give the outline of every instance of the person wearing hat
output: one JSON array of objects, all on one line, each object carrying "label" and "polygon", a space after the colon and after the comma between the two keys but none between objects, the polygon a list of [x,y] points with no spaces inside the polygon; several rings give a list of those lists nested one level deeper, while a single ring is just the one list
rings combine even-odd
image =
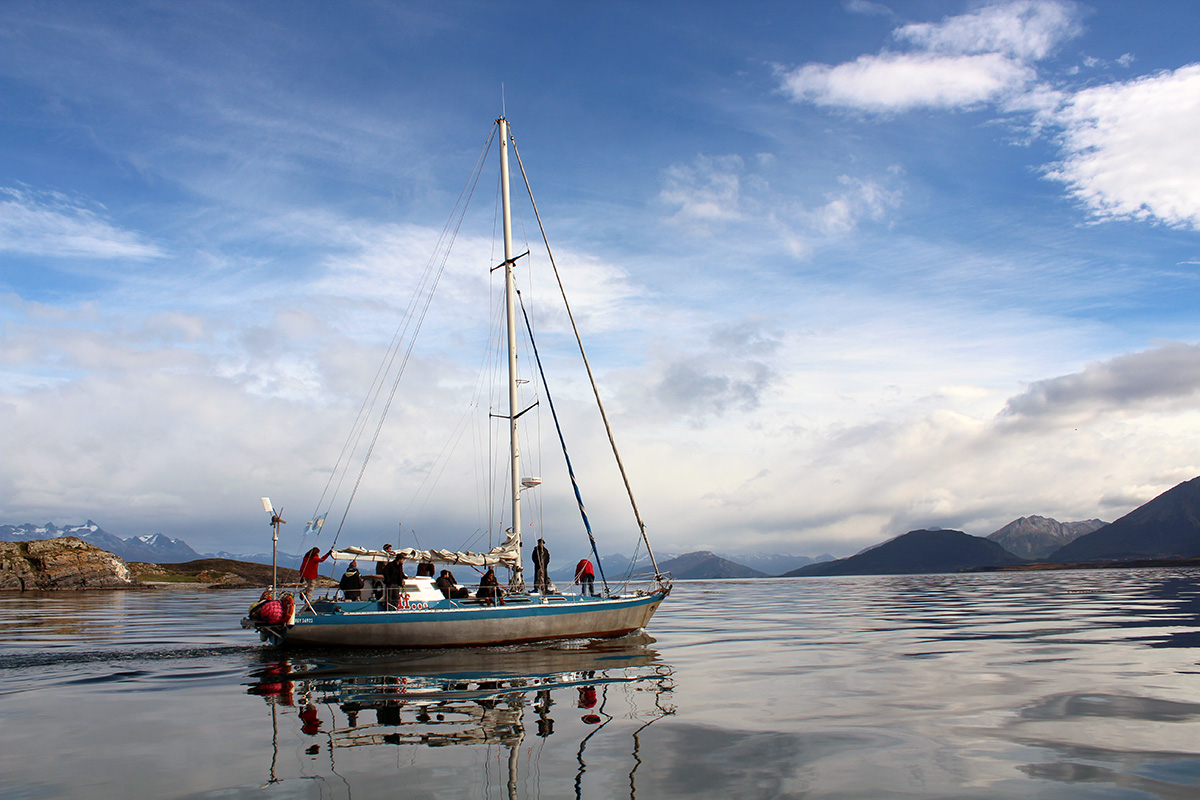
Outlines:
[{"label": "person wearing hat", "polygon": [[339,583],[339,588],[343,593],[346,600],[359,600],[361,596],[361,592],[364,586],[364,582],[356,561],[352,561],[342,576]]},{"label": "person wearing hat", "polygon": [[548,565],[550,561],[550,554],[544,543],[544,539],[539,538],[537,546],[532,550],[532,557],[535,569],[534,578],[535,590],[544,594],[548,591]]}]

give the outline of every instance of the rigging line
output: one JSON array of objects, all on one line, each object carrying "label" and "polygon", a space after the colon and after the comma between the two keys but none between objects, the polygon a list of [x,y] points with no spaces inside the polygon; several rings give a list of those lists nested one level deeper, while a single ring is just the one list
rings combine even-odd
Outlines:
[{"label": "rigging line", "polygon": [[432,484],[436,486],[449,464],[449,456],[457,447],[469,425],[474,409],[473,405],[464,412],[455,426],[442,450],[438,455],[425,477],[414,493],[412,498],[402,514],[407,518],[413,515],[419,516],[427,504],[432,493],[432,486],[414,513],[412,509],[413,504],[424,491],[426,486],[432,480]]},{"label": "rigging line", "polygon": [[[419,299],[428,286],[430,273],[437,262],[436,255],[445,245],[446,240],[452,230],[455,217],[453,212],[439,236],[434,252],[409,301],[406,309],[379,366],[352,426],[349,434],[319,501],[313,516],[317,516],[333,482],[337,477],[337,484],[329,501],[329,507],[333,504],[349,471],[352,455],[358,448],[372,412],[401,347]],[[455,204],[456,212],[464,203],[464,197],[469,203],[469,191],[473,191],[470,178]],[[475,172],[478,172],[494,137],[492,133],[476,161]],[[476,173],[473,180],[479,180]]]},{"label": "rigging line", "polygon": [[497,482],[497,451],[495,447],[493,401],[497,386],[498,367],[503,306],[495,300],[494,281],[489,281],[489,336],[477,385],[477,392],[485,398],[488,414],[482,421],[480,433],[487,451],[481,446],[480,453],[485,455],[482,471],[486,473],[483,496],[486,525],[489,532],[489,545],[492,526],[496,514]]},{"label": "rigging line", "polygon": [[[315,509],[313,515],[314,520],[318,515],[335,477],[341,475],[330,501],[331,507],[349,468],[349,459],[357,448],[374,406],[411,321],[411,315],[417,304],[417,300],[428,281],[428,276],[436,259],[432,256],[409,301],[405,311],[388,347],[359,409],[350,431]],[[455,217],[455,213],[462,205],[465,213],[464,196],[469,204],[469,191],[473,193],[473,182],[470,177],[462,190],[435,246],[434,255],[442,248]],[[481,167],[495,135],[494,128],[479,155],[473,170],[474,181],[477,182]]]},{"label": "rigging line", "polygon": [[[489,280],[489,306],[492,316],[489,326],[488,355],[490,359],[488,377],[488,418],[486,430],[488,448],[487,455],[487,467],[489,476],[486,499],[489,539],[491,545],[492,522],[500,512],[496,510],[496,500],[501,497],[497,489],[499,475],[496,469],[497,449],[491,421],[493,415],[493,393],[499,391],[500,382],[498,378],[501,368],[501,352],[504,346],[504,326],[501,321],[505,318],[505,307],[503,299],[497,301],[496,280]],[[502,176],[497,172],[493,208],[493,229],[489,263],[494,265],[497,260],[496,250],[498,238],[497,232],[502,223],[503,185]],[[496,275],[494,266],[489,272],[489,277]]]},{"label": "rigging line", "polygon": [[[488,440],[489,446],[489,463],[492,479],[489,489],[489,535],[494,530],[490,523],[498,519],[502,522],[509,505],[505,496],[508,491],[506,484],[511,462],[507,456],[507,430],[500,436],[498,427],[494,427],[491,420],[502,415],[492,413],[494,398],[496,408],[502,408],[501,387],[507,388],[506,378],[502,377],[507,367],[505,319],[506,309],[502,293],[498,297],[493,293],[493,317],[491,325],[493,336],[490,341],[492,359],[488,400],[489,406]],[[498,445],[502,438],[505,442],[503,449]]]},{"label": "rigging line", "polygon": [[[457,219],[450,218],[437,245],[444,248],[436,270],[427,270],[427,275],[432,272],[432,277],[427,281],[428,289],[424,297],[424,304],[413,324],[412,334],[380,416],[346,507],[334,538],[334,545],[343,528],[382,429],[385,419],[397,392],[401,378],[412,353],[418,335],[426,317],[438,284],[447,264],[451,249],[465,218],[466,211],[482,173],[482,163],[494,137],[491,132],[485,150],[477,160],[474,178],[468,181],[469,188],[465,188],[455,209],[458,213]],[[437,249],[430,262],[437,258]]]},{"label": "rigging line", "polygon": [[530,337],[530,342],[550,410],[561,445],[569,476],[579,509],[601,577],[605,593],[609,593],[609,588],[595,540],[585,508],[559,421],[535,342],[532,337],[532,331],[529,327],[529,318],[519,291],[518,299],[521,303],[521,308]]},{"label": "rigging line", "polygon": [[[400,381],[411,355],[418,334],[426,316],[433,297],[433,291],[437,285],[436,279],[428,292],[425,305],[422,309],[395,378],[384,405],[369,445],[364,456],[363,461],[337,532],[334,542],[340,533],[356,495],[383,427],[384,422],[396,395]],[[444,258],[437,272],[439,280],[445,268],[446,260]],[[446,256],[448,260],[448,251]]]},{"label": "rigging line", "polygon": [[[469,181],[455,205],[456,218],[453,213],[440,235],[432,255],[405,312],[402,328],[389,352],[384,378],[392,374],[396,359],[400,356],[402,343],[407,339],[408,345],[395,376],[392,391],[377,424],[381,427],[388,411],[398,383],[410,357],[421,325],[427,312],[437,285],[462,222],[475,184]],[[363,418],[355,439],[352,452],[356,452],[366,431],[370,415],[382,394],[385,383],[382,378],[374,387],[367,417]],[[348,460],[335,492],[335,497],[348,473],[350,464]],[[477,183],[486,149],[477,160],[475,179]],[[416,315],[417,302],[424,297],[424,305],[418,319]],[[374,438],[363,463],[364,469],[374,445]],[[487,143],[490,148],[491,137]],[[410,337],[409,328],[413,329]]]},{"label": "rigging line", "polygon": [[638,509],[628,477],[619,453],[611,427],[589,362],[556,264],[549,244],[547,235],[534,199],[527,175],[510,129],[514,153],[545,245],[576,340],[603,422],[612,449],[630,501],[642,538],[645,542],[655,573],[656,579],[661,580],[662,576],[647,537],[645,524]]},{"label": "rigging line", "polygon": [[[536,450],[537,458],[535,475],[542,474],[544,461],[542,426],[543,415],[539,404],[536,414]],[[545,493],[539,491],[534,494],[534,502],[538,524],[538,531],[539,537],[545,533],[545,524],[544,503]],[[526,262],[527,283],[530,288],[531,305],[534,298],[533,265],[534,258],[530,257]],[[535,326],[533,323],[536,318],[536,306],[529,316],[529,333],[531,345],[534,339],[533,331]],[[525,238],[525,252],[531,252],[528,236],[525,232],[524,218],[522,214],[522,231]]]},{"label": "rigging line", "polygon": [[[477,413],[472,418],[473,423],[471,427],[473,451],[472,465],[475,488],[477,523],[482,521],[477,515],[482,511],[490,522],[490,483],[487,476],[490,465],[490,461],[480,456],[486,451],[490,455],[490,447],[486,449],[483,438],[488,436],[489,424],[479,425],[481,416]],[[470,407],[477,411],[485,403],[490,403],[490,394],[488,390],[488,364],[491,354],[491,334],[492,326],[488,325],[489,338],[482,354],[472,395]]]}]

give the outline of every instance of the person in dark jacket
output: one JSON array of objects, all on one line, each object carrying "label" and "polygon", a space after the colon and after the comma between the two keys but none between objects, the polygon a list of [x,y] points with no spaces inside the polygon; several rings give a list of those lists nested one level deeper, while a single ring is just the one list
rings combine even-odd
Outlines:
[{"label": "person in dark jacket", "polygon": [[496,576],[493,568],[489,567],[481,579],[480,583],[480,587],[476,595],[477,598],[482,600],[489,604],[504,604],[503,591]]},{"label": "person in dark jacket", "polygon": [[346,600],[359,600],[361,596],[361,592],[364,586],[364,582],[356,561],[352,561],[340,580],[339,584],[339,588],[343,593]]},{"label": "person in dark jacket", "polygon": [[436,587],[440,590],[447,599],[457,599],[466,597],[470,594],[467,589],[458,587],[455,579],[451,572],[447,569],[443,569],[435,583]]},{"label": "person in dark jacket", "polygon": [[539,538],[537,546],[532,550],[532,557],[535,569],[534,578],[535,590],[543,594],[548,591],[548,579],[547,572],[550,559],[550,554],[544,543],[544,539]]},{"label": "person in dark jacket", "polygon": [[396,555],[394,560],[388,563],[384,570],[383,576],[386,587],[386,597],[387,607],[395,609],[398,605],[401,589],[407,577],[404,571],[404,555],[401,553]]}]

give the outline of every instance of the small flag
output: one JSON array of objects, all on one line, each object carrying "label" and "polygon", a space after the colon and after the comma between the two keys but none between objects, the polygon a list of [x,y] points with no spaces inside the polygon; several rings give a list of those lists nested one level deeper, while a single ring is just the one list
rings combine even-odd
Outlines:
[{"label": "small flag", "polygon": [[319,533],[323,525],[328,512],[312,519],[307,525],[304,534],[307,535],[310,533]]}]

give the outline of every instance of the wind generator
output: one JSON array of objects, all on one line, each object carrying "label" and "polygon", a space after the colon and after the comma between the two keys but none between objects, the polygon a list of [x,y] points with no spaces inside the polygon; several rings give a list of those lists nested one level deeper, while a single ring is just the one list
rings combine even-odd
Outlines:
[{"label": "wind generator", "polygon": [[286,520],[282,519],[282,506],[278,512],[275,511],[269,498],[263,496],[261,499],[264,509],[270,516],[270,524],[273,529],[272,562],[272,585],[271,589],[272,597],[274,597],[277,589],[277,545],[279,537],[280,525],[286,524]]}]

